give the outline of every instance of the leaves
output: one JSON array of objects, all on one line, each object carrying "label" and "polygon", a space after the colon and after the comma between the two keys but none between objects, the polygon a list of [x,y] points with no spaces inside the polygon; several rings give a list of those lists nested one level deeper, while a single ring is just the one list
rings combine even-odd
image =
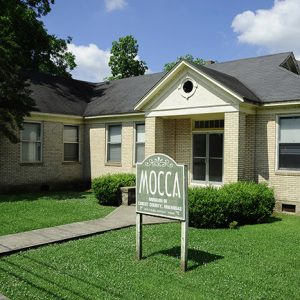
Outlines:
[{"label": "leaves", "polygon": [[69,37],[65,40],[49,34],[44,26],[43,22],[38,18],[50,12],[54,0],[0,0],[0,132],[12,142],[18,142],[17,132],[22,126],[23,118],[29,115],[30,111],[35,111],[35,104],[30,95],[29,87],[26,83],[26,71],[39,71],[54,75],[70,77],[69,71],[76,67],[74,55],[67,51],[67,44],[72,41]]},{"label": "leaves", "polygon": [[129,35],[130,36],[121,37],[118,41],[114,41],[112,44],[111,55],[109,63],[112,72],[112,76],[107,79],[111,80],[125,78],[134,76],[143,75],[148,68],[145,62],[137,60],[138,54],[138,47],[137,40],[135,40],[133,36]]},{"label": "leaves", "polygon": [[184,60],[195,63],[200,65],[204,65],[205,63],[205,61],[203,59],[199,58],[195,58],[190,54],[186,54],[186,55],[178,57],[176,60],[177,61],[166,63],[164,66],[163,70],[168,72],[169,71],[176,65],[179,61]]}]

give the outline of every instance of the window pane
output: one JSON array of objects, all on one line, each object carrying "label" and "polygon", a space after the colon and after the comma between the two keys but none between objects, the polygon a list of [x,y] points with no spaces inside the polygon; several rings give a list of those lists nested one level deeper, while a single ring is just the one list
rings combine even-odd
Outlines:
[{"label": "window pane", "polygon": [[139,142],[145,142],[145,125],[143,124],[137,124],[136,127],[136,141]]},{"label": "window pane", "polygon": [[79,161],[79,147],[78,143],[65,143],[64,146],[64,161]]},{"label": "window pane", "polygon": [[204,134],[195,134],[193,137],[193,156],[196,157],[206,157],[206,135]]},{"label": "window pane", "polygon": [[209,157],[217,157],[222,158],[223,156],[223,134],[210,134],[209,137]]},{"label": "window pane", "polygon": [[294,144],[280,144],[279,147],[279,168],[296,169],[300,169],[300,143],[296,143]]},{"label": "window pane", "polygon": [[193,180],[198,180],[205,181],[205,167],[206,169],[205,159],[201,158],[194,158],[193,163]]},{"label": "window pane", "polygon": [[281,143],[300,143],[300,117],[281,117],[279,122],[280,128],[280,135],[279,139]]},{"label": "window pane", "polygon": [[78,127],[76,126],[64,126],[64,142],[68,142],[77,143],[78,141]]},{"label": "window pane", "polygon": [[22,140],[33,141],[40,141],[40,130],[41,124],[35,123],[24,123],[23,125],[22,136]]},{"label": "window pane", "polygon": [[136,162],[142,162],[144,160],[145,156],[145,144],[136,144]]},{"label": "window pane", "polygon": [[221,159],[209,159],[209,181],[216,182],[222,182],[222,168],[223,160]]},{"label": "window pane", "polygon": [[108,141],[112,143],[121,143],[121,126],[119,125],[110,125],[109,128]]},{"label": "window pane", "polygon": [[121,144],[108,144],[108,156],[107,161],[114,162],[121,162]]},{"label": "window pane", "polygon": [[22,162],[36,162],[41,161],[41,145],[40,143],[30,142],[22,142]]}]

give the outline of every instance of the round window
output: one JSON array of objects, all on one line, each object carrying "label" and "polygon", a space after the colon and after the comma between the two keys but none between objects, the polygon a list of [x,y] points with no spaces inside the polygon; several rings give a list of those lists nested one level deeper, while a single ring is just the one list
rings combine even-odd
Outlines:
[{"label": "round window", "polygon": [[187,92],[187,94],[192,92],[193,90],[193,86],[194,88],[192,81],[188,80],[183,84],[183,89],[186,94]]}]

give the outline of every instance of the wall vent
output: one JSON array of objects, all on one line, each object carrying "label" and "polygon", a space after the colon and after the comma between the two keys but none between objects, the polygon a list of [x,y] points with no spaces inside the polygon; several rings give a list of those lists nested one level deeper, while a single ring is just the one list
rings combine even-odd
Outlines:
[{"label": "wall vent", "polygon": [[282,204],[282,211],[284,212],[288,212],[295,213],[296,211],[296,205],[290,204]]}]

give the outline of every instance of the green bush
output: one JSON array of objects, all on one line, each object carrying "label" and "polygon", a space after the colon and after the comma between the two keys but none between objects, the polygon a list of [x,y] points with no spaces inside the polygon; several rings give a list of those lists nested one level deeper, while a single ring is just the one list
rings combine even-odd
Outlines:
[{"label": "green bush", "polygon": [[115,206],[119,205],[121,198],[121,193],[120,188],[127,186],[135,186],[135,174],[127,173],[121,173],[119,174],[111,174],[102,176],[94,179],[92,183],[93,192],[101,205],[108,205]]},{"label": "green bush", "polygon": [[247,224],[251,224],[264,222],[272,214],[275,204],[275,197],[272,189],[268,188],[266,184],[258,184],[251,182],[239,182],[237,183],[228,184],[219,188],[213,187],[197,188],[199,187],[189,188],[188,192],[189,206],[189,216],[191,225],[198,228],[213,228],[228,227],[233,221],[240,225]]}]

